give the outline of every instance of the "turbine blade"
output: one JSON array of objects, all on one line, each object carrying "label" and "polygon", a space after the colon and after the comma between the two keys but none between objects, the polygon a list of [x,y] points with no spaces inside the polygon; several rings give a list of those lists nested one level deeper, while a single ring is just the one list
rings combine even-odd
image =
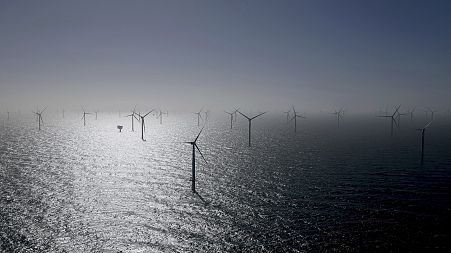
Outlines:
[{"label": "turbine blade", "polygon": [[194,141],[195,144],[196,142],[203,130],[205,126],[206,125],[204,125],[201,130],[197,136]]},{"label": "turbine blade", "polygon": [[198,151],[201,155],[204,161],[208,164],[208,162],[207,161],[198,147],[197,144],[194,143],[194,145]]},{"label": "turbine blade", "polygon": [[268,112],[264,112],[262,113],[261,113],[257,115],[252,118],[251,119],[251,120],[256,118]]},{"label": "turbine blade", "polygon": [[145,117],[154,111],[154,109],[148,112],[148,113],[143,116],[144,117]]},{"label": "turbine blade", "polygon": [[250,118],[239,111],[237,111],[237,112],[249,120],[252,120]]}]

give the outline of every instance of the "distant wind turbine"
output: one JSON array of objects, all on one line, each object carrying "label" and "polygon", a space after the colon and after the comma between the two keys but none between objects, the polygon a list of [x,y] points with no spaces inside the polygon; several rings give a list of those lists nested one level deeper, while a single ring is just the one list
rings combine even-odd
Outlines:
[{"label": "distant wind turbine", "polygon": [[136,119],[139,123],[139,119],[136,116],[136,111],[135,113],[136,108],[136,106],[132,111],[132,113],[128,115],[124,116],[127,117],[131,117],[131,124],[132,130],[134,133],[134,119]]},{"label": "distant wind turbine", "polygon": [[331,114],[334,114],[337,118],[337,126],[339,129],[340,125],[340,119],[344,114],[344,108],[341,108],[338,112],[336,109],[334,113]]},{"label": "distant wind turbine", "polygon": [[196,148],[200,154],[205,162],[208,164],[202,153],[197,145],[197,141],[199,137],[203,130],[203,127],[197,136],[194,141],[190,142],[184,142],[191,145],[192,145],[192,179],[191,177],[192,185],[192,192],[195,193],[196,193],[196,172],[195,170],[196,162],[195,158]]},{"label": "distant wind turbine", "polygon": [[393,136],[393,126],[394,124],[398,126],[398,122],[397,124],[395,115],[399,113],[399,109],[401,106],[400,104],[395,110],[393,114],[391,115],[381,115],[377,117],[391,118],[391,136]]},{"label": "distant wind turbine", "polygon": [[288,125],[291,110],[287,110],[289,111],[284,111],[284,113],[285,113],[287,117],[286,118],[286,122]]},{"label": "distant wind turbine", "polygon": [[421,131],[422,140],[421,143],[421,163],[423,163],[424,159],[424,144],[425,132],[427,128],[432,122],[431,120],[429,123],[425,125],[425,127],[417,129],[419,131]]},{"label": "distant wind turbine", "polygon": [[294,119],[295,126],[294,130],[296,133],[297,129],[297,120],[298,116],[300,118],[304,118],[304,119],[307,117],[297,114],[294,107],[292,108],[293,112],[293,118],[291,120],[293,121]]},{"label": "distant wind turbine", "polygon": [[235,113],[231,112],[233,113],[226,111],[224,112],[230,115],[230,129],[234,128],[233,127],[233,114]]},{"label": "distant wind turbine", "polygon": [[251,147],[251,124],[252,120],[266,113],[266,112],[261,113],[253,117],[249,117],[245,115],[239,111],[237,112],[239,113],[248,120],[248,127],[249,135],[248,133],[249,141],[249,147]]},{"label": "distant wind turbine", "polygon": [[416,106],[412,108],[414,109],[409,109],[407,113],[410,115],[410,120],[412,121],[413,120],[413,116],[415,109],[416,111],[416,107]]},{"label": "distant wind turbine", "polygon": [[89,115],[93,113],[86,112],[84,108],[82,106],[83,114],[82,118],[84,122],[84,126],[86,126],[86,115]]},{"label": "distant wind turbine", "polygon": [[147,140],[144,139],[145,123],[145,117],[147,116],[154,111],[154,109],[150,111],[146,114],[142,116],[141,116],[139,112],[138,115],[141,119],[142,137],[142,140],[145,141]]},{"label": "distant wind turbine", "polygon": [[200,125],[200,119],[202,119],[201,113],[203,109],[202,107],[199,111],[200,112],[197,112],[193,113],[197,115],[197,121],[199,127]]},{"label": "distant wind turbine", "polygon": [[438,112],[440,110],[434,110],[428,107],[427,110],[428,111],[431,113],[431,122],[434,118],[434,113]]},{"label": "distant wind turbine", "polygon": [[36,110],[36,112],[33,112],[36,114],[38,123],[38,128],[40,132],[41,129],[41,122],[43,125],[42,114],[47,108],[47,107],[42,110],[43,111]]},{"label": "distant wind turbine", "polygon": [[159,109],[158,117],[160,120],[160,124],[162,124],[163,114],[169,115],[168,114],[168,112],[164,112],[160,110]]}]

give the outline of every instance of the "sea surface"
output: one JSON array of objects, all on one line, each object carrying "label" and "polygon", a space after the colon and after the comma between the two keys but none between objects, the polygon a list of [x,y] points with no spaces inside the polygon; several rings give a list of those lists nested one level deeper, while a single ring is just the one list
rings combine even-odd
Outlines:
[{"label": "sea surface", "polygon": [[[420,163],[421,132],[414,130],[427,124],[426,115],[419,115],[412,120],[403,118],[391,137],[390,121],[370,115],[357,116],[345,115],[338,129],[336,119],[330,114],[308,115],[307,119],[299,119],[296,134],[292,122],[287,123],[283,112],[267,113],[252,122],[252,147],[248,147],[248,121],[239,116],[231,130],[228,114],[212,114],[198,140],[198,145],[207,162],[197,152],[197,194],[191,193],[191,146],[182,142],[193,141],[201,129],[194,114],[171,114],[163,118],[163,125],[152,115],[146,117],[145,141],[141,140],[140,124],[135,121],[135,131],[131,132],[131,120],[115,113],[100,113],[96,121],[93,115],[88,115],[85,127],[80,114],[66,114],[66,118],[48,113],[43,115],[44,124],[41,131],[32,115],[12,115],[10,120],[0,118],[0,252],[406,252],[451,252],[451,120],[439,116],[426,131],[424,164]],[[124,125],[120,134],[116,125]]]}]

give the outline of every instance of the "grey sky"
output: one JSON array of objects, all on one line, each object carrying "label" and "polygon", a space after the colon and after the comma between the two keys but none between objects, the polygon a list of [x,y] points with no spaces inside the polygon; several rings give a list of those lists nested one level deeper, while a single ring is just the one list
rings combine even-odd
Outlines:
[{"label": "grey sky", "polygon": [[307,110],[315,108],[327,109],[337,106],[371,110],[378,106],[399,103],[438,106],[449,106],[451,97],[451,1],[285,1],[240,1],[236,0],[174,1],[170,0],[154,1],[95,1],[8,1],[0,0],[0,107],[26,101],[37,104],[54,103],[123,106],[136,103],[141,105],[171,107],[207,105],[225,107],[236,105],[244,107],[282,108],[292,104]]}]

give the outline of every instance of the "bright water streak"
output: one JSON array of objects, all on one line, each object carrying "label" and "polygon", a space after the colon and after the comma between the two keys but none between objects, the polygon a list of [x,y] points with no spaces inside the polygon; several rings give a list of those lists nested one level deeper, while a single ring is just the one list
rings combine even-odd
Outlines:
[{"label": "bright water streak", "polygon": [[[279,118],[266,115],[253,122],[253,148],[247,148],[247,123],[241,117],[231,131],[227,114],[208,123],[198,143],[209,164],[204,163],[198,154],[197,185],[199,196],[191,193],[191,146],[181,142],[192,141],[200,129],[194,115],[171,115],[160,124],[153,116],[146,118],[146,143],[140,140],[140,125],[135,121],[135,133],[130,130],[130,118],[101,114],[98,121],[89,116],[85,128],[77,115],[67,116],[65,120],[47,117],[42,131],[37,132],[37,123],[30,119],[3,121],[0,136],[0,247],[1,251],[136,252],[160,251],[164,252],[185,251],[233,252],[242,251],[358,251],[424,249],[431,248],[445,249],[450,246],[448,226],[451,222],[451,136],[448,130],[451,123],[444,120],[427,130],[426,163],[419,165],[419,133],[413,129],[424,121],[405,122],[392,138],[389,133],[389,121],[372,117],[355,119],[345,118],[338,130],[332,117],[310,118],[298,124],[298,133],[293,133],[292,124],[285,124],[283,115]],[[121,134],[116,128],[117,124],[125,125]]]}]

